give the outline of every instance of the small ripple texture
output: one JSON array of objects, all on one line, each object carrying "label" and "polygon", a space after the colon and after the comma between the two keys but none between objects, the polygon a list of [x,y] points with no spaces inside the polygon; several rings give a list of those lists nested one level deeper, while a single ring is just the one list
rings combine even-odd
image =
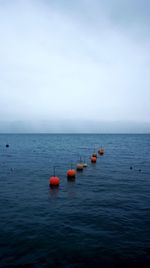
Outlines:
[{"label": "small ripple texture", "polygon": [[[96,134],[0,134],[0,268],[20,268],[63,267],[68,268],[93,267],[150,267],[150,135]],[[81,157],[88,165],[82,172],[78,172],[75,180],[68,181],[66,173],[70,167],[75,168]],[[53,166],[56,166],[56,174],[60,179],[60,186],[56,188],[49,188],[49,179],[53,174]],[[90,155],[102,147],[106,150],[104,156],[98,156],[96,164],[91,164]]]}]

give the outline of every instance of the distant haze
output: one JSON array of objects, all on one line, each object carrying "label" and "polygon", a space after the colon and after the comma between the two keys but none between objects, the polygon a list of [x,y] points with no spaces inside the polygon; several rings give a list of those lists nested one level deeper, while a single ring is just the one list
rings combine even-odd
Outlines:
[{"label": "distant haze", "polygon": [[0,45],[0,132],[51,132],[85,132],[112,133],[116,132],[125,133],[150,133],[150,15],[150,0],[78,0],[74,1],[50,0],[21,0],[0,0],[0,34],[1,38]]},{"label": "distant haze", "polygon": [[146,133],[150,133],[150,124],[146,123],[141,123],[126,121],[123,122],[119,121],[110,121],[106,122],[102,121],[84,120],[77,120],[73,119],[75,120],[65,120],[47,121],[41,120],[43,121],[23,121],[1,122],[0,127],[0,133],[137,133],[141,134]]}]

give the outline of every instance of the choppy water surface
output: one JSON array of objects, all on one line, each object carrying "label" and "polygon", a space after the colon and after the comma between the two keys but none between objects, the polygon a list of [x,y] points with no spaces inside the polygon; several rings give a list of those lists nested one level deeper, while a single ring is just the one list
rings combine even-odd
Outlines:
[{"label": "choppy water surface", "polygon": [[[150,267],[150,135],[60,135],[0,135],[0,256],[0,267],[31,267],[35,268],[44,267]],[[75,181],[67,182],[66,172],[72,162],[75,166],[81,155],[89,165],[82,173],[78,173]],[[53,174],[52,165],[57,165],[56,173],[60,177],[61,181],[59,189],[49,189],[48,178]],[[96,164],[91,164],[89,158],[94,149],[98,150],[102,144],[105,149],[104,157],[99,157]],[[5,144],[9,143],[10,147],[6,149]]]}]

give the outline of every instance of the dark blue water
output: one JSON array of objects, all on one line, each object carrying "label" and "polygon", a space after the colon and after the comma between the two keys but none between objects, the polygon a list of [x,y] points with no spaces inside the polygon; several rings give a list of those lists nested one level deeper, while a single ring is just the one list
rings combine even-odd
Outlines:
[{"label": "dark blue water", "polygon": [[[150,267],[150,135],[0,135],[0,262],[0,267],[26,267],[30,268],[49,267]],[[78,173],[75,181],[67,182],[66,172],[72,162],[77,164],[80,154],[89,165],[83,172]],[[57,165],[56,173],[60,177],[61,181],[59,189],[49,189],[48,178],[53,174],[52,165]],[[91,164],[89,158],[94,149],[98,150],[102,144],[105,149],[105,155],[97,159],[97,164]],[[10,144],[9,148],[5,147],[6,143]]]}]

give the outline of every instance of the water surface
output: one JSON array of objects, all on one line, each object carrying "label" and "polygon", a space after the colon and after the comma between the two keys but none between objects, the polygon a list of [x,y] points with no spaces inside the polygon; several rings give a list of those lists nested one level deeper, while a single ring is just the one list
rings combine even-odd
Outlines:
[{"label": "water surface", "polygon": [[[150,135],[93,135],[87,134],[69,135],[65,134],[49,135],[45,134],[41,135],[10,135],[0,135],[0,213],[1,217],[0,224],[0,251],[1,267],[31,267],[35,268],[44,267],[150,267]],[[74,167],[81,156],[88,163],[88,167],[82,173],[78,173],[75,181],[69,182],[66,177],[66,172],[72,162]],[[48,178],[53,174],[52,166],[57,164],[56,172],[61,180],[60,189],[49,189]],[[94,149],[98,150],[102,144],[105,149],[105,156],[97,158],[97,164],[91,164],[89,158]],[[9,149],[5,146],[9,142]]]}]

